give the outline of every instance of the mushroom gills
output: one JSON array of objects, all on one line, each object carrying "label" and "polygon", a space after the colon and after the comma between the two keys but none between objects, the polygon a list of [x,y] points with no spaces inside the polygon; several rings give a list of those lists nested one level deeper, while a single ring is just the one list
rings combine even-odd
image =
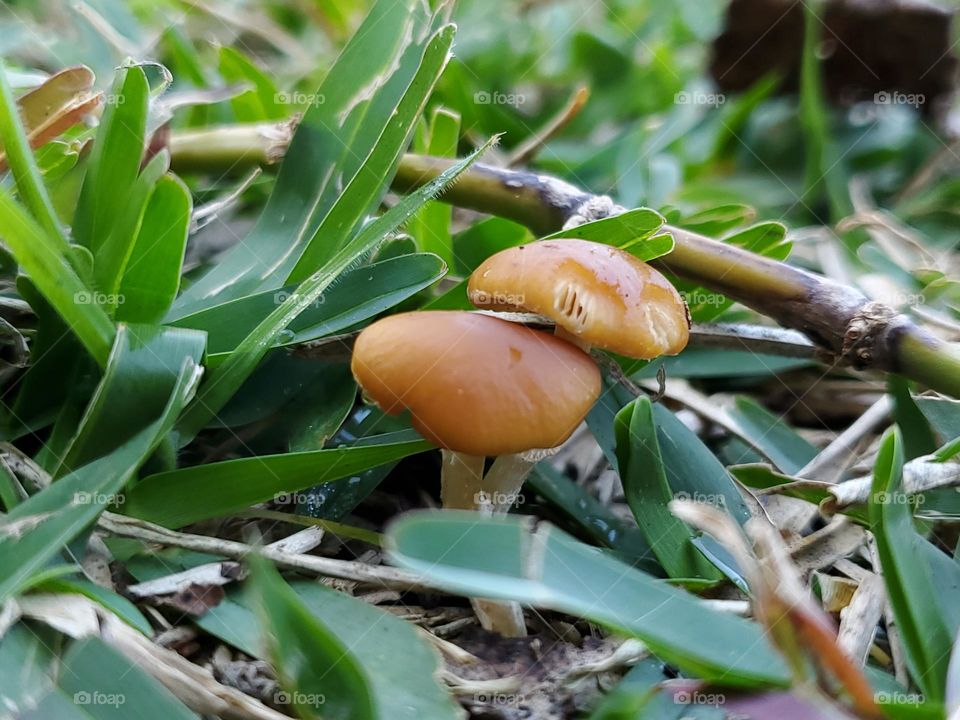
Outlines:
[{"label": "mushroom gills", "polygon": [[554,308],[579,331],[587,326],[593,303],[593,298],[581,288],[573,283],[564,283],[558,287],[555,296]]}]

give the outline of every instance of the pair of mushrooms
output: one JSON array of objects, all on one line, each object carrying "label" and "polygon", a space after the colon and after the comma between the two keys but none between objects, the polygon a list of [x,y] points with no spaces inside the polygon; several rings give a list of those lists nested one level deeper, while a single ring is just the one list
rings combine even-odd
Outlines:
[{"label": "pair of mushrooms", "polygon": [[[690,322],[686,304],[672,285],[653,268],[619,248],[581,240],[559,239],[510,248],[488,258],[470,277],[467,290],[472,303],[485,310],[536,313],[557,323],[554,336],[489,315],[462,311],[430,311],[403,313],[382,319],[367,327],[356,340],[351,368],[365,395],[390,415],[409,410],[414,428],[442,450],[441,499],[444,508],[477,510],[487,514],[503,514],[515,503],[521,486],[536,462],[569,438],[601,394],[600,371],[588,353],[592,346],[642,360],[680,352],[688,341]],[[516,604],[474,600],[473,605],[484,628],[510,636],[526,635],[522,614]],[[484,476],[484,462],[488,455],[496,458]]]}]

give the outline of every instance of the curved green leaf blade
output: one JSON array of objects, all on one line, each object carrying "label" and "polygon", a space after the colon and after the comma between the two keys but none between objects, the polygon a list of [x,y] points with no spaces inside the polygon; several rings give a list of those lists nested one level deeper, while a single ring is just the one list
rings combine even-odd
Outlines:
[{"label": "curved green leaf blade", "polygon": [[452,592],[495,599],[506,599],[577,615],[645,641],[655,653],[686,671],[715,683],[733,686],[788,685],[789,671],[756,623],[712,610],[697,598],[599,552],[545,523],[532,532],[528,523],[516,517],[483,518],[474,513],[426,511],[407,514],[390,525],[385,540],[392,560]]},{"label": "curved green leaf blade", "polygon": [[294,293],[265,318],[244,339],[203,386],[197,400],[185,413],[179,426],[185,442],[193,438],[217,413],[250,375],[263,357],[296,318],[318,301],[329,287],[357,260],[378,246],[388,234],[394,231],[405,222],[421,207],[472,165],[498,138],[494,137],[467,157],[452,166],[415,192],[404,197],[385,213],[369,223],[326,265],[300,284]]},{"label": "curved green leaf blade", "polygon": [[[439,666],[437,654],[422,640],[414,626],[362,601],[314,582],[293,580],[288,585],[314,619],[349,649],[368,679],[370,690],[380,717],[386,720],[451,720],[463,714],[438,679]],[[201,628],[253,657],[263,657],[262,630],[256,614],[248,608],[250,601],[246,594],[234,593],[196,621]],[[403,662],[395,661],[402,656]]]},{"label": "curved green leaf blade", "polygon": [[[110,454],[86,465],[55,482],[46,489],[26,500],[5,516],[0,531],[0,601],[30,583],[32,575],[95,519],[111,502],[115,501],[135,472],[168,433],[174,421],[194,392],[201,370],[190,358],[186,358],[161,416]],[[29,528],[29,532],[21,532],[21,528]]]},{"label": "curved green leaf blade", "polygon": [[55,477],[79,468],[112,451],[157,417],[163,410],[178,379],[182,364],[187,357],[198,366],[203,355],[205,335],[201,332],[176,328],[162,328],[155,326],[131,326],[121,325],[103,377],[92,398],[66,451],[58,460],[58,464],[52,473]]},{"label": "curved green leaf blade", "polygon": [[169,309],[179,288],[192,208],[192,199],[189,191],[180,180],[172,176],[165,176],[158,181],[146,206],[140,228],[118,283],[118,306],[115,314],[116,320],[134,323],[159,323]]},{"label": "curved green leaf blade", "polygon": [[48,301],[77,336],[99,365],[105,366],[115,335],[115,329],[107,314],[97,301],[97,297],[77,274],[68,256],[62,253],[53,239],[37,225],[4,190],[0,189],[0,238],[10,250],[16,260]]},{"label": "curved green leaf blade", "polygon": [[869,510],[870,519],[890,603],[897,625],[902,637],[908,666],[914,679],[929,701],[942,701],[945,693],[945,684],[953,637],[937,602],[937,591],[932,578],[933,570],[929,564],[923,545],[928,543],[914,531],[912,513],[907,496],[902,490],[903,452],[900,432],[895,427],[884,436],[876,461]]},{"label": "curved green leaf blade", "polygon": [[121,720],[134,716],[142,720],[196,720],[197,716],[184,705],[165,687],[131,660],[95,636],[74,642],[63,656],[58,684],[65,694],[72,699],[77,708],[98,720]]},{"label": "curved green leaf blade", "polygon": [[91,250],[96,262],[102,259],[101,252],[121,217],[125,202],[135,187],[145,143],[146,121],[149,96],[149,87],[146,76],[140,67],[132,66],[119,70],[97,133],[72,224],[73,236],[77,243]]},{"label": "curved green leaf blade", "polygon": [[391,441],[391,436],[381,436],[380,443],[324,450],[247,458],[181,469],[149,476],[136,485],[126,496],[122,512],[165,526],[176,527],[246,509],[251,505],[269,500],[280,494],[300,491],[319,483],[334,481],[395,460],[430,449],[430,444],[423,440]]},{"label": "curved green leaf blade", "polygon": [[378,710],[368,677],[356,655],[329,627],[317,621],[298,597],[267,561],[255,559],[252,589],[270,657],[287,692],[278,694],[278,698],[291,705],[301,718],[328,718],[332,720],[373,720],[384,715]]},{"label": "curved green leaf blade", "polygon": [[[311,306],[295,319],[276,343],[277,347],[306,342],[339,332],[365,321],[411,297],[440,279],[446,270],[443,262],[435,255],[420,253],[390,259],[348,270]],[[208,365],[216,365],[228,356],[260,322],[295,292],[295,287],[263,292],[204,310],[198,313],[175,320],[172,324],[206,331],[208,335]]]},{"label": "curved green leaf blade", "polygon": [[[176,315],[181,316],[262,290],[266,280],[273,278],[267,289],[281,287],[287,274],[278,270],[299,256],[347,185],[383,135],[401,94],[417,70],[417,63],[399,63],[408,50],[418,60],[442,17],[432,18],[425,4],[406,0],[377,0],[314,94],[323,102],[314,103],[301,119],[279,172],[274,189],[254,229],[209,272],[179,296],[175,304]],[[366,180],[385,187],[388,177],[379,176]],[[362,212],[371,212],[376,204],[371,202]],[[369,112],[375,102],[382,112]]]},{"label": "curved green leaf blade", "polygon": [[652,402],[646,397],[640,397],[620,411],[615,418],[616,447],[619,471],[627,501],[641,531],[662,566],[671,578],[696,578],[719,579],[719,573],[692,543],[692,531],[667,508],[674,496],[661,455],[653,419]]},{"label": "curved green leaf blade", "polygon": [[0,64],[0,148],[15,179],[19,195],[35,220],[49,238],[54,250],[61,255],[66,253],[68,245],[30,146],[22,121],[19,107],[9,83],[7,69]]}]

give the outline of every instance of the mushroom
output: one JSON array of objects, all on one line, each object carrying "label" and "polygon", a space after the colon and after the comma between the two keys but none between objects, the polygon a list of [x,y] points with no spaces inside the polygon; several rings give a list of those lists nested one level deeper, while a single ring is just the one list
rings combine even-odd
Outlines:
[{"label": "mushroom", "polygon": [[[536,313],[556,322],[555,336],[568,340],[586,352],[595,347],[637,359],[652,359],[662,355],[679,353],[688,343],[690,324],[689,310],[683,298],[662,274],[632,255],[614,246],[577,239],[556,239],[508,248],[489,257],[473,272],[468,283],[468,295],[473,305],[494,311]],[[527,476],[538,459],[525,454],[499,457],[487,473],[488,478]]]},{"label": "mushroom", "polygon": [[[559,446],[574,432],[600,394],[600,370],[586,353],[559,338],[487,315],[456,311],[428,311],[398,314],[376,321],[357,336],[350,369],[365,395],[389,415],[409,411],[413,426],[426,438],[442,449],[441,495],[443,507],[476,510],[490,514],[505,512],[514,503],[525,476],[510,472],[515,462],[497,463],[502,459]],[[518,605],[476,600],[472,602],[483,627],[512,637],[527,634]],[[483,477],[484,456],[500,456],[489,473]]]},{"label": "mushroom", "polygon": [[587,350],[595,347],[633,358],[648,359],[679,353],[687,344],[690,325],[689,312],[683,298],[662,274],[625,251],[609,245],[576,239],[555,239],[509,248],[491,256],[476,269],[469,279],[468,294],[473,305],[495,311],[530,312],[548,317],[557,324],[556,334]]}]

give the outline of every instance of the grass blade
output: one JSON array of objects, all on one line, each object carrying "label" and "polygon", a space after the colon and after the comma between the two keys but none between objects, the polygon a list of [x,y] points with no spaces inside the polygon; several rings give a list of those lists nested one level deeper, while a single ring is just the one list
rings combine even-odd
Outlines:
[{"label": "grass blade", "polygon": [[96,301],[97,297],[78,276],[68,258],[61,250],[57,241],[36,224],[6,192],[0,189],[0,236],[19,264],[80,340],[99,365],[105,366],[116,331],[106,312]]},{"label": "grass blade", "polygon": [[300,315],[316,302],[333,282],[361,257],[368,253],[405,222],[427,201],[433,198],[475,162],[497,139],[492,137],[486,144],[414,193],[406,196],[391,209],[367,225],[323,268],[299,285],[294,293],[261,322],[240,344],[206,382],[194,404],[188,410],[180,425],[183,440],[189,440],[214,417],[251,373],[266,353],[276,342],[281,333]]},{"label": "grass blade", "polygon": [[529,523],[517,517],[485,518],[479,523],[476,513],[426,511],[406,514],[388,528],[386,546],[394,563],[419,573],[449,591],[472,596],[509,600],[574,614],[644,641],[657,655],[685,670],[714,683],[732,686],[787,685],[790,676],[782,659],[765,638],[762,629],[753,622],[709,609],[699,599],[601,553],[544,523],[531,533]]},{"label": "grass blade", "polygon": [[0,65],[0,135],[7,162],[14,176],[19,194],[35,220],[47,235],[58,253],[66,255],[68,244],[60,225],[30,147],[21,119],[18,107],[9,84],[6,68]]},{"label": "grass blade", "polygon": [[201,520],[247,509],[252,505],[270,500],[278,495],[300,491],[319,483],[332,482],[402,458],[431,449],[431,444],[419,439],[397,441],[390,436],[383,436],[379,443],[315,451],[255,457],[191,467],[149,476],[140,482],[127,493],[122,512],[168,527],[179,527]]}]

